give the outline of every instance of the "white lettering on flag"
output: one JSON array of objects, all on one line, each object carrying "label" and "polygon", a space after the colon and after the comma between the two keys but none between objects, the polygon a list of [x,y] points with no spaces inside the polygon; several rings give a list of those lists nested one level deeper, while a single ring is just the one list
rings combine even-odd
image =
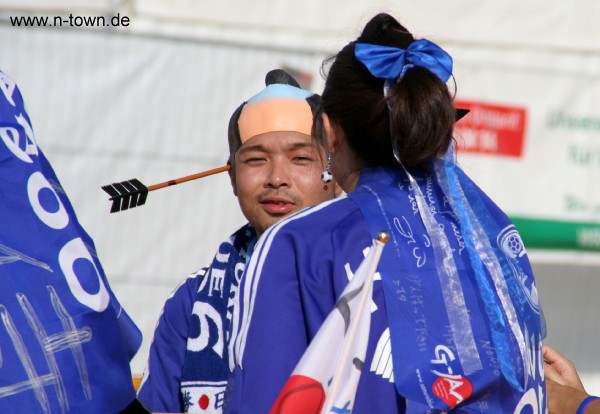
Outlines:
[{"label": "white lettering on flag", "polygon": [[[69,216],[66,210],[52,186],[41,172],[38,171],[30,175],[27,185],[27,191],[30,204],[37,217],[45,224],[51,228],[57,230],[64,229],[69,223]],[[49,190],[53,195],[58,206],[57,210],[53,212],[47,210],[41,203],[39,197],[40,192],[45,189]]]},{"label": "white lettering on flag", "polygon": [[[92,258],[81,238],[76,238],[65,244],[59,253],[58,259],[62,271],[72,293],[80,303],[98,312],[103,312],[108,306],[110,299],[108,292]],[[88,261],[93,267],[97,278],[98,290],[96,293],[90,293],[86,291],[82,285],[75,271],[74,266],[75,262],[80,259]]]},{"label": "white lettering on flag", "polygon": [[12,97],[14,91],[16,86],[15,82],[8,76],[0,71],[0,89],[3,93],[7,101],[14,107],[15,103]]}]

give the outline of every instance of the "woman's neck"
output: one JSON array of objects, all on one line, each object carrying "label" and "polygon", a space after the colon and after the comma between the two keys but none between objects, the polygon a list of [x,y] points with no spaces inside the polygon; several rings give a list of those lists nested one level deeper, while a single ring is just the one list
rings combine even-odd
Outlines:
[{"label": "woman's neck", "polygon": [[364,165],[360,159],[350,150],[346,148],[347,149],[336,152],[332,161],[332,172],[339,186],[347,193],[354,191],[359,179],[361,171],[364,167]]}]

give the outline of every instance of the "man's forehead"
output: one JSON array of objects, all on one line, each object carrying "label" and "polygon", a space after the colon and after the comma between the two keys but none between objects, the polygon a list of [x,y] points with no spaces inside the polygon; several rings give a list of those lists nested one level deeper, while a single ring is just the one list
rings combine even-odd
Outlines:
[{"label": "man's forehead", "polygon": [[294,131],[274,131],[257,135],[248,140],[238,149],[238,153],[253,151],[262,151],[266,152],[273,151],[284,151],[305,148],[316,148],[316,141],[309,135]]}]

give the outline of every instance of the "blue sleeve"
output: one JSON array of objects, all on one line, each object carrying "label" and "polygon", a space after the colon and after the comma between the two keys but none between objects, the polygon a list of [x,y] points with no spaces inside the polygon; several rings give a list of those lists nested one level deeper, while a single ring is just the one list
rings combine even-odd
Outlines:
[{"label": "blue sleeve", "polygon": [[153,341],[150,348],[148,363],[138,394],[138,398],[150,411],[165,412],[182,412],[182,406],[180,400],[180,381],[186,348],[189,329],[189,321],[192,311],[193,302],[199,281],[202,277],[198,275],[189,278],[177,288],[173,295],[166,301],[161,315],[155,330]]},{"label": "blue sleeve", "polygon": [[[230,379],[225,413],[268,413],[290,375],[324,320],[334,306],[338,295],[348,282],[342,263],[335,263],[334,247],[338,242],[335,233],[322,233],[323,226],[311,224],[312,232],[301,224],[288,223],[278,232],[265,233],[256,248],[244,277],[244,308],[251,312],[251,322],[246,336],[241,368],[237,364]],[[362,259],[361,250],[357,248],[357,261]],[[248,286],[257,286],[254,290],[247,292]]]},{"label": "blue sleeve", "polygon": [[[332,286],[331,267],[327,263],[312,258],[307,246],[317,244],[323,245],[323,249],[331,250],[331,242],[326,240],[315,240],[309,244],[301,232],[291,230],[277,234],[273,239],[266,233],[253,254],[243,285],[247,286],[253,277],[260,277],[252,309],[251,328],[246,336],[245,349],[243,353],[242,369],[236,366],[231,379],[225,413],[268,413],[273,403],[307,347],[310,340],[335,302]],[[320,285],[319,294],[306,294],[305,281],[299,281],[299,274],[315,283]],[[324,252],[323,257],[332,257]]]},{"label": "blue sleeve", "polygon": [[[226,403],[226,413],[268,413],[277,396],[308,344],[308,334],[299,289],[299,282],[295,275],[299,264],[294,241],[291,237],[278,237],[275,243],[277,244],[276,255],[272,252],[266,254],[266,259],[260,273],[260,282],[253,310],[251,330],[248,334],[245,347],[242,371],[237,365],[234,371]],[[262,252],[255,251],[251,260],[262,256]]]}]

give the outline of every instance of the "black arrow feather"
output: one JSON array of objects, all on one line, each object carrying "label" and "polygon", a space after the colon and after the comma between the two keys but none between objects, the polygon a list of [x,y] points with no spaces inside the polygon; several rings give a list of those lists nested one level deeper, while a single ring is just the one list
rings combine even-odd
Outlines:
[{"label": "black arrow feather", "polygon": [[126,210],[132,208],[145,204],[148,193],[148,188],[137,179],[132,179],[130,180],[102,186],[102,189],[111,196],[110,201],[113,201],[110,212],[113,213]]}]

